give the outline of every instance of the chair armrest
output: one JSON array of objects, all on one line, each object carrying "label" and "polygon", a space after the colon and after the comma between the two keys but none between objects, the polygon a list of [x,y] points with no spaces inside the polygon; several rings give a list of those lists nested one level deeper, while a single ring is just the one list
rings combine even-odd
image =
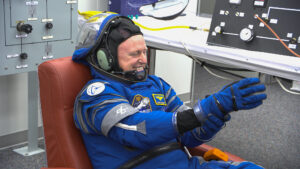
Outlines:
[{"label": "chair armrest", "polygon": [[[192,148],[188,148],[191,154],[191,155],[196,156],[202,156],[203,158],[204,153],[214,148],[216,147],[214,147],[209,145],[203,144],[202,145]],[[228,160],[231,161],[237,161],[235,162],[242,161],[246,161],[240,157],[239,157],[228,152],[226,152],[224,153],[228,155]]]}]

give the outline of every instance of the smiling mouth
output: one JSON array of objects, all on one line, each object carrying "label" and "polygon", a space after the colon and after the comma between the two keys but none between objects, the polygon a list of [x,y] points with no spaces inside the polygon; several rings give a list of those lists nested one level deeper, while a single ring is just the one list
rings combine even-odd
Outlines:
[{"label": "smiling mouth", "polygon": [[137,69],[136,67],[136,71],[141,72],[139,71],[144,71],[144,67],[138,67]]}]

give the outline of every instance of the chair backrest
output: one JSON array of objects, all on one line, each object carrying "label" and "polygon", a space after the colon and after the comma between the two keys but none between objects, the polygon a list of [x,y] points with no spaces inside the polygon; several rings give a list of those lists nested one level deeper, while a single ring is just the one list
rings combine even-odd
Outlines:
[{"label": "chair backrest", "polygon": [[41,107],[44,131],[47,156],[48,167],[70,167],[78,169],[92,169],[92,166],[87,154],[84,144],[79,131],[75,126],[73,120],[73,107],[76,96],[86,83],[88,81],[92,78],[88,67],[76,63],[71,60],[71,56],[47,61],[41,64],[38,68],[38,73],[40,85],[40,91]]}]

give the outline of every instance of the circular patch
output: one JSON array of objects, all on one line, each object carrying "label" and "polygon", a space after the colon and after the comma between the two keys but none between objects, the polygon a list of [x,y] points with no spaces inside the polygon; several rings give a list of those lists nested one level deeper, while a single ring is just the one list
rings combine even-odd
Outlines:
[{"label": "circular patch", "polygon": [[94,96],[99,94],[104,91],[105,87],[106,86],[102,83],[100,82],[97,82],[90,84],[87,89],[87,94],[90,96]]}]

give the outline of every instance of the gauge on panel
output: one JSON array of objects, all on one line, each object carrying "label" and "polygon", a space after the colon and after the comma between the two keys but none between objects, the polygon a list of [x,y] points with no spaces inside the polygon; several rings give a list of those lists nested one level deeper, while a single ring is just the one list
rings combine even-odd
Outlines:
[{"label": "gauge on panel", "polygon": [[254,37],[254,33],[252,29],[247,28],[243,28],[240,33],[240,39],[245,42],[250,42]]}]

